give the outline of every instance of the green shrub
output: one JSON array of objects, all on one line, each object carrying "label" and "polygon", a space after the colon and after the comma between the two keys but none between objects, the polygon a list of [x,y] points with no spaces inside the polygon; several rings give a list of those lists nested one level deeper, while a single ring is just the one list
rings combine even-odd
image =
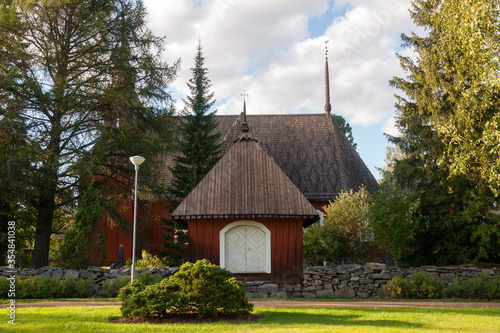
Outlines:
[{"label": "green shrub", "polygon": [[492,278],[486,272],[477,277],[462,281],[457,279],[447,287],[445,293],[446,297],[451,298],[474,299],[488,299],[486,300],[500,299],[500,276],[496,276]]},{"label": "green shrub", "polygon": [[219,314],[242,314],[249,313],[254,306],[248,303],[242,284],[236,280],[230,272],[215,265],[204,259],[199,261],[194,264],[190,263],[183,264],[175,275],[158,283],[147,286],[141,281],[136,281],[120,290],[119,299],[122,303],[121,309],[123,316],[138,316],[161,315],[172,313],[186,313],[195,312],[201,317],[215,317]]},{"label": "green shrub", "polygon": [[130,276],[120,276],[120,277],[113,279],[104,281],[101,288],[101,293],[103,297],[112,298],[113,298],[117,297],[120,290],[122,288],[128,284],[130,283]]},{"label": "green shrub", "polygon": [[[70,278],[61,280],[56,278],[45,276],[37,276],[24,279],[16,279],[16,299],[46,299],[61,298],[84,297],[90,297],[93,293],[91,279],[84,280],[80,279],[75,280]],[[6,297],[3,295],[4,283],[4,278],[0,278],[0,297]]]},{"label": "green shrub", "polygon": [[145,285],[150,285],[158,283],[164,279],[162,276],[158,275],[154,275],[150,273],[142,273],[144,274],[140,274],[135,278],[137,279],[143,283]]},{"label": "green shrub", "polygon": [[46,299],[55,298],[60,292],[60,283],[53,278],[46,276],[37,276],[35,277],[30,277],[26,279],[18,279],[16,286],[16,296],[21,299]]},{"label": "green shrub", "polygon": [[441,279],[434,277],[423,271],[415,272],[410,278],[395,277],[389,281],[384,287],[379,290],[379,296],[383,298],[406,299],[424,299],[441,298],[444,289],[444,285]]},{"label": "green shrub", "polygon": [[380,288],[378,293],[380,298],[401,299],[405,299],[410,298],[411,290],[411,285],[410,280],[403,277],[395,277],[389,281],[381,288]]},{"label": "green shrub", "polygon": [[362,262],[368,259],[368,249],[373,237],[372,230],[368,217],[368,213],[371,205],[371,201],[370,194],[364,186],[361,186],[357,192],[352,190],[346,191],[342,191],[336,198],[323,208],[325,212],[324,219],[324,225],[329,227],[331,231],[336,235],[336,239],[339,243],[337,256],[326,260],[336,259],[335,261],[346,261]]},{"label": "green shrub", "polygon": [[320,223],[315,223],[307,228],[303,238],[303,253],[305,259],[311,261],[316,265],[323,265],[323,261],[335,261],[342,257],[342,238],[339,234],[335,233],[331,225],[320,225]]},{"label": "green shrub", "polygon": [[157,268],[163,265],[159,257],[152,254],[145,250],[142,250],[142,258],[136,262],[136,269],[142,270],[141,269],[153,268]]},{"label": "green shrub", "polygon": [[440,278],[431,276],[431,275],[423,271],[420,271],[413,274],[410,279],[412,291],[411,292],[412,297],[420,299],[434,299],[441,298],[444,288],[443,282]]},{"label": "green shrub", "polygon": [[85,298],[93,295],[92,284],[92,279],[79,279],[67,278],[60,281],[61,286],[61,290],[60,295],[56,296],[59,298],[72,298],[81,297]]},{"label": "green shrub", "polygon": [[[120,289],[130,284],[130,279],[131,279],[129,275],[125,275],[114,279],[104,281],[101,288],[101,293],[103,297],[114,298],[118,296]],[[144,285],[149,285],[159,283],[164,277],[157,275],[153,275],[149,273],[144,273],[146,274],[141,274],[137,276],[135,280],[140,282]]]},{"label": "green shrub", "polygon": [[0,298],[8,298],[8,295],[10,287],[10,282],[6,277],[0,276]]}]

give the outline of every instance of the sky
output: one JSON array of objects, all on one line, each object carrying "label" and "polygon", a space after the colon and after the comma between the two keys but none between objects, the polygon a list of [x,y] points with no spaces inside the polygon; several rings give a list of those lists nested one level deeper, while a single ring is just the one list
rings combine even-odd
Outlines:
[{"label": "sky", "polygon": [[191,76],[198,40],[201,40],[208,76],[213,84],[211,90],[215,93],[217,114],[241,114],[243,102],[242,91],[246,92],[247,114],[295,114],[324,112],[325,98],[325,44],[328,51],[332,113],[340,114],[350,123],[359,154],[375,177],[379,178],[377,167],[383,167],[388,143],[383,133],[394,135],[398,133],[394,126],[395,94],[403,94],[388,85],[392,77],[406,77],[399,64],[397,54],[408,55],[412,51],[401,47],[401,33],[408,34],[416,30],[409,15],[410,0],[173,0],[143,0],[148,12],[149,27],[155,35],[165,37],[164,59],[170,64],[181,58],[181,70],[169,89],[178,111],[184,107],[182,99],[189,94],[187,83]]}]

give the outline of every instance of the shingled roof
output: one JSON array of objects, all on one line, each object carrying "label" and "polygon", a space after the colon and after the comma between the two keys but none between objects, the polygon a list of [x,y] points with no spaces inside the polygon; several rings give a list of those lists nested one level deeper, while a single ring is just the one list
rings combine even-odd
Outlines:
[{"label": "shingled roof", "polygon": [[[246,115],[251,134],[272,157],[277,164],[308,200],[313,201],[326,201],[333,200],[342,190],[357,189],[363,184],[370,191],[374,191],[379,187],[377,182],[359,155],[328,113],[319,114],[271,115]],[[218,129],[222,134],[222,139],[226,145],[226,151],[230,148],[235,140],[241,133],[240,127],[241,117],[237,115],[231,116],[217,116],[219,123]]]},{"label": "shingled roof", "polygon": [[172,214],[173,219],[187,220],[197,218],[236,217],[240,218],[251,217],[265,217],[300,218],[304,220],[304,226],[307,226],[319,218],[317,212],[296,186],[292,183],[285,173],[280,169],[273,159],[249,133],[241,134],[230,147],[221,159],[176,209]]},{"label": "shingled roof", "polygon": [[[357,190],[362,184],[371,192],[378,190],[378,183],[352,145],[328,113],[315,114],[254,115],[247,115],[247,121],[249,125],[251,134],[259,143],[262,148],[271,155],[276,163],[309,201],[327,201],[332,200],[344,190]],[[221,139],[225,146],[225,151],[229,150],[241,133],[241,115],[217,115],[218,125],[216,130],[222,134]],[[168,185],[171,180],[171,174],[168,168],[173,162],[173,155],[165,155],[164,159],[166,167],[164,171],[165,179]]]}]

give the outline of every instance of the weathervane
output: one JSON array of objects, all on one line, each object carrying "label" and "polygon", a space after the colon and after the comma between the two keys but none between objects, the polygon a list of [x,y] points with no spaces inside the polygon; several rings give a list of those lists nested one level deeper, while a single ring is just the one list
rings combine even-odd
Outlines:
[{"label": "weathervane", "polygon": [[240,95],[244,97],[244,104],[245,102],[245,97],[249,95],[248,94],[247,92],[246,94],[246,90],[241,90],[244,92],[240,93],[242,94]]}]

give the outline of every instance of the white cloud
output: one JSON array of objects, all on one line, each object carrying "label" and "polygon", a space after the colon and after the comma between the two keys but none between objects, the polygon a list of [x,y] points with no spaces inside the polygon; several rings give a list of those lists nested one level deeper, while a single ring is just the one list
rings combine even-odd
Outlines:
[{"label": "white cloud", "polygon": [[[385,155],[382,133],[397,134],[394,124],[394,93],[402,94],[389,86],[389,81],[394,76],[405,77],[396,58],[396,51],[410,56],[412,50],[401,50],[400,34],[414,30],[408,11],[410,0],[171,0],[144,0],[150,16],[150,25],[154,34],[166,37],[165,60],[171,63],[178,58],[182,58],[182,68],[177,79],[170,87],[177,100],[177,109],[183,108],[182,99],[189,93],[186,84],[191,76],[190,69],[194,64],[197,43],[200,36],[204,47],[205,65],[208,69],[218,103],[218,114],[236,114],[242,111],[242,90],[248,91],[247,112],[252,113],[297,113],[302,112],[317,113],[324,112],[324,41],[329,40],[329,58],[332,112],[343,115],[353,126],[366,128],[355,139],[360,149],[370,147],[367,164],[380,165]],[[317,18],[314,33],[307,31],[310,18]],[[323,35],[318,29],[325,26]],[[380,133],[377,138],[374,133]]]},{"label": "white cloud", "polygon": [[242,99],[240,93],[244,88],[249,94],[247,105],[249,113],[274,113],[323,112],[324,102],[324,40],[329,39],[330,80],[333,111],[346,116],[351,123],[366,126],[387,121],[394,112],[394,91],[387,82],[394,76],[402,75],[395,53],[400,44],[399,34],[403,31],[409,31],[410,22],[408,16],[409,0],[392,1],[378,0],[337,0],[332,11],[341,6],[348,8],[344,16],[334,18],[323,36],[313,39],[308,38],[307,24],[310,17],[325,15],[331,1],[321,0],[210,0],[204,1],[170,0],[145,0],[154,34],[166,36],[166,57],[170,62],[177,58],[182,58],[182,69],[179,77],[172,86],[182,97],[188,93],[186,82],[190,79],[198,36],[202,39],[206,61],[216,98],[224,103],[218,107],[220,114],[241,112]]}]

